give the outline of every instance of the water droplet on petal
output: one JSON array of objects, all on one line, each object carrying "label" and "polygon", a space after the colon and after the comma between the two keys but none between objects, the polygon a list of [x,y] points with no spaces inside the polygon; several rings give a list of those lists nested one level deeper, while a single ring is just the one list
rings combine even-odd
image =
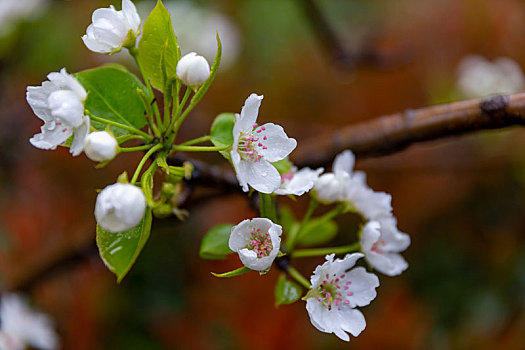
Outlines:
[{"label": "water droplet on petal", "polygon": [[266,177],[268,175],[267,172],[261,172],[261,176],[264,177]]}]

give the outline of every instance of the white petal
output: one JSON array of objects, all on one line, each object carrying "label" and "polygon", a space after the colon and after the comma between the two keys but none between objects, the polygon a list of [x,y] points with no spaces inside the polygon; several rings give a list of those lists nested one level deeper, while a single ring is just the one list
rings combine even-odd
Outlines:
[{"label": "white petal", "polygon": [[259,258],[256,253],[252,250],[244,248],[238,251],[239,257],[242,263],[247,267],[253,270],[257,271],[261,271],[265,270],[271,266],[275,258],[277,251],[276,250],[275,255],[271,254],[267,256]]},{"label": "white petal", "polygon": [[89,132],[89,128],[90,124],[89,117],[85,116],[84,124],[83,122],[78,128],[74,129],[73,140],[70,149],[70,153],[74,156],[78,156],[83,150],[86,138]]},{"label": "white petal", "polygon": [[371,250],[373,246],[373,244],[377,242],[381,236],[380,229],[380,224],[375,221],[370,221],[364,226],[362,231],[360,240],[361,248],[365,254]]},{"label": "white petal", "polygon": [[292,179],[288,181],[277,190],[276,189],[275,193],[281,195],[286,195],[291,194],[299,196],[310,190],[314,186],[315,182],[324,169],[319,167],[316,171],[309,168],[303,168],[294,175]]},{"label": "white petal", "polygon": [[[341,328],[356,337],[366,328],[366,322],[364,317],[362,313],[356,309],[344,308],[339,312],[340,317],[343,322],[341,324]],[[346,339],[340,338],[344,340]]]},{"label": "white petal", "polygon": [[238,121],[240,130],[245,131],[251,131],[257,119],[259,107],[260,107],[262,99],[263,99],[263,95],[258,96],[258,95],[252,93],[246,100],[242,108],[239,120]]},{"label": "white petal", "polygon": [[338,175],[343,173],[352,174],[353,169],[355,161],[355,157],[353,153],[349,150],[345,150],[345,151],[337,155],[334,161],[333,167],[333,171],[338,177]]},{"label": "white petal", "polygon": [[391,276],[396,276],[400,274],[408,268],[408,264],[405,260],[401,255],[396,253],[391,253],[379,254],[372,252],[366,255],[366,259],[374,269],[386,275]]},{"label": "white petal", "polygon": [[41,134],[36,134],[29,140],[31,144],[35,147],[42,149],[49,150],[54,150],[59,145],[63,143],[71,136],[73,132],[72,128],[63,125],[55,127],[52,129],[47,128],[45,123],[45,125],[41,127]]},{"label": "white petal", "polygon": [[88,49],[94,52],[101,53],[109,53],[113,51],[113,47],[110,45],[106,43],[99,41],[95,38],[86,34],[86,35],[82,36],[82,39],[84,43]]},{"label": "white petal", "polygon": [[[288,137],[281,126],[271,123],[264,124],[260,129],[256,131],[262,130],[259,134],[259,132],[254,133],[259,139],[259,146],[257,146],[257,152],[269,162],[275,162],[285,158],[294,150],[297,145],[297,140]],[[263,140],[265,136],[268,140]],[[262,147],[264,146],[268,147],[265,149]],[[263,130],[263,126],[265,130]]]},{"label": "white petal", "polygon": [[365,306],[369,304],[375,298],[377,294],[375,288],[379,287],[379,280],[377,276],[371,273],[366,272],[366,270],[362,267],[356,267],[347,273],[346,279],[352,282],[349,286],[348,292],[353,292],[353,295],[346,297],[350,302],[350,307],[361,306]]},{"label": "white petal", "polygon": [[397,223],[396,219],[392,216],[388,216],[380,219],[379,218],[381,237],[385,243],[383,249],[390,252],[399,252],[403,251],[409,247],[410,243],[410,236],[405,233],[399,231],[397,227]]},{"label": "white petal", "polygon": [[48,104],[53,117],[62,119],[64,122],[73,127],[78,127],[82,123],[83,119],[84,105],[78,98],[75,93],[70,90],[58,90],[51,94],[48,99]]},{"label": "white petal", "polygon": [[251,222],[248,218],[232,228],[229,240],[229,247],[232,251],[237,252],[241,249],[245,248],[248,244],[250,239],[249,235],[245,232],[251,232],[251,226],[252,228]]},{"label": "white petal", "polygon": [[28,86],[27,89],[26,98],[34,113],[43,121],[48,122],[54,120],[53,116],[52,116],[48,106],[48,98],[50,94],[57,90],[56,85],[48,81],[42,83],[42,86]]},{"label": "white petal", "polygon": [[122,12],[128,23],[130,27],[128,28],[130,29],[136,34],[139,30],[141,20],[137,12],[137,10],[134,4],[129,0],[122,0]]},{"label": "white petal", "polygon": [[241,160],[238,167],[237,174],[241,184],[242,185],[244,181],[257,191],[264,193],[273,193],[280,185],[280,175],[276,168],[268,162],[263,159],[259,162],[243,161]]}]

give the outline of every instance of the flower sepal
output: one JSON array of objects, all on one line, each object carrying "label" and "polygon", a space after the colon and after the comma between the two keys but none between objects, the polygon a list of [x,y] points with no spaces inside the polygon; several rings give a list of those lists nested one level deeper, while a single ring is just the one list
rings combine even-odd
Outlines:
[{"label": "flower sepal", "polygon": [[228,272],[222,273],[217,273],[211,272],[212,275],[219,278],[227,278],[239,276],[247,273],[253,271],[245,266],[243,266],[239,268]]}]

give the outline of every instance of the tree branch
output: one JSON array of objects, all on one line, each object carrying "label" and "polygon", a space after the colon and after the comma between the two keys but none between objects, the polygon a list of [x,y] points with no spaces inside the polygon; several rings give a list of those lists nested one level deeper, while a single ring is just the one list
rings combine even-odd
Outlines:
[{"label": "tree branch", "polygon": [[299,142],[301,146],[293,153],[293,159],[298,166],[309,166],[314,167],[331,163],[336,154],[346,149],[352,150],[358,157],[381,156],[397,152],[415,143],[464,134],[480,130],[496,129],[519,125],[525,125],[525,92],[511,95],[494,96],[484,99],[475,99],[445,104],[414,110],[408,109],[403,112],[344,127],[339,130]]}]

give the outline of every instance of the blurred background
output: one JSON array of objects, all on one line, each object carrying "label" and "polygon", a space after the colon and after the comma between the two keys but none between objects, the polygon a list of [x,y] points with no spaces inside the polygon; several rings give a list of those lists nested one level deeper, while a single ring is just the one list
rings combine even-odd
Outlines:
[{"label": "blurred background", "polygon": [[[227,280],[214,279],[209,272],[227,271],[240,266],[236,256],[224,261],[204,261],[198,257],[199,242],[206,230],[221,222],[236,223],[255,214],[245,196],[233,193],[188,202],[189,219],[182,223],[174,218],[154,221],[152,236],[132,270],[119,286],[96,254],[93,210],[97,190],[113,182],[123,170],[133,171],[140,154],[122,154],[100,171],[85,156],[71,157],[66,148],[45,152],[32,147],[28,140],[42,125],[25,100],[26,85],[40,85],[48,73],[66,67],[70,73],[117,61],[136,71],[126,52],[107,57],[89,52],[80,38],[91,21],[92,10],[112,4],[120,9],[120,1],[92,0],[0,0],[0,278],[1,290],[16,288],[27,293],[38,308],[54,317],[64,349],[439,349],[525,349],[525,130],[514,128],[424,143],[387,157],[359,160],[356,168],[366,171],[371,188],[391,193],[399,228],[411,235],[412,244],[404,254],[411,267],[399,277],[380,276],[381,284],[374,302],[363,309],[368,327],[348,344],[316,330],[310,322],[303,302],[274,308],[273,288],[279,274],[277,269],[262,277],[252,274]],[[464,57],[477,54],[490,62],[502,56],[514,60],[512,78],[520,75],[525,62],[525,2],[518,0],[198,0],[192,1],[166,1],[184,52],[199,51],[212,60],[215,50],[214,32],[218,28],[224,43],[224,64],[207,96],[183,126],[183,139],[206,135],[214,117],[221,112],[238,112],[249,93],[265,94],[259,120],[280,123],[301,148],[301,140],[351,124],[394,112],[467,98],[469,93],[459,81]],[[307,277],[322,259],[305,259],[297,266]],[[298,214],[304,211],[306,202],[281,199]],[[144,20],[154,1],[136,1]],[[219,155],[209,155],[205,161],[224,164]],[[340,222],[341,234],[346,229],[344,217]],[[518,80],[512,89],[523,89]]]}]

